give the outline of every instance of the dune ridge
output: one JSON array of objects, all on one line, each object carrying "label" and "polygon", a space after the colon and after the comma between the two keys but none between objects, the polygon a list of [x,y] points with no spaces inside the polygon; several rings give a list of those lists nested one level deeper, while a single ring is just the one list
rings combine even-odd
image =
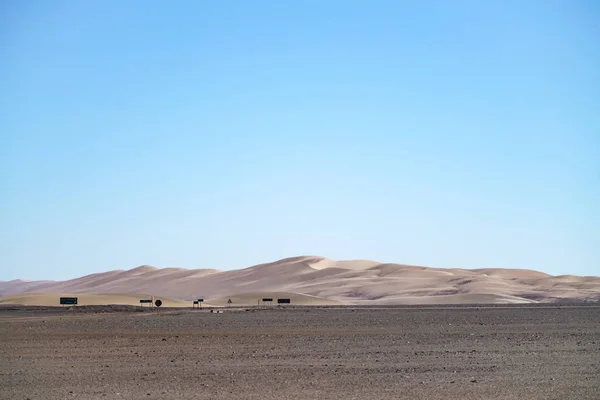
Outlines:
[{"label": "dune ridge", "polygon": [[[142,293],[174,299],[189,301],[200,297],[214,300],[215,304],[221,304],[224,299],[235,297],[238,303],[256,304],[256,297],[275,297],[277,293],[298,296],[298,301],[313,304],[446,304],[558,302],[577,301],[598,302],[600,298],[600,277],[567,275],[553,276],[533,270],[485,268],[468,270],[455,268],[447,269],[363,260],[338,261],[316,256],[298,256],[236,270],[161,268],[145,265],[127,270],[116,270],[88,275],[65,281],[28,281],[16,280],[0,283],[0,304],[14,301],[31,302],[23,294],[37,293],[39,302],[43,293],[101,294],[105,296]],[[123,304],[129,304],[133,299],[122,297]]]}]

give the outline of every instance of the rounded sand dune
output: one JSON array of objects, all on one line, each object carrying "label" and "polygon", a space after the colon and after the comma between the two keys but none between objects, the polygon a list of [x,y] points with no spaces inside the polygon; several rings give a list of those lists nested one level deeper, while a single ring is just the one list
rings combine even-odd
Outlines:
[{"label": "rounded sand dune", "polygon": [[21,304],[56,305],[58,293],[77,293],[86,304],[139,304],[137,292],[172,300],[164,306],[190,306],[192,299],[205,298],[205,304],[224,305],[230,299],[240,305],[256,305],[259,297],[291,297],[294,303],[318,305],[346,304],[457,304],[555,302],[600,302],[600,277],[554,276],[532,270],[487,268],[469,270],[457,268],[447,269],[363,260],[338,261],[316,256],[298,256],[236,270],[161,268],[145,265],[125,271],[117,270],[93,274],[66,281],[20,281],[0,282],[0,296],[10,296],[1,300],[5,304],[11,301]]}]

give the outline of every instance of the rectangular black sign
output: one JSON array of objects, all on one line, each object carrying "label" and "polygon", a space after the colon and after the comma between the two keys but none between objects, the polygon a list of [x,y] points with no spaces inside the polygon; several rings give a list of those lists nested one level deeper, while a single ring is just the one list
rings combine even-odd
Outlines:
[{"label": "rectangular black sign", "polygon": [[60,297],[60,304],[63,305],[77,305],[78,303],[78,298],[76,297]]},{"label": "rectangular black sign", "polygon": [[263,298],[262,301],[265,302],[272,302],[273,300],[273,298]]},{"label": "rectangular black sign", "polygon": [[196,301],[200,302],[204,302],[204,299],[202,298],[200,298]]},{"label": "rectangular black sign", "polygon": [[291,299],[287,298],[278,298],[277,300],[278,304],[289,304],[291,303]]},{"label": "rectangular black sign", "polygon": [[141,298],[140,303],[152,303],[152,300],[150,299],[142,299]]},{"label": "rectangular black sign", "polygon": [[200,303],[197,301],[193,301],[194,306],[195,305],[198,305]]}]

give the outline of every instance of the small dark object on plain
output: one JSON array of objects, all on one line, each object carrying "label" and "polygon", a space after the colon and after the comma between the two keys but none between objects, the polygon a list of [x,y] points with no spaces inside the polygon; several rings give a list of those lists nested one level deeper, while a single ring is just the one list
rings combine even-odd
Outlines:
[{"label": "small dark object on plain", "polygon": [[159,299],[155,301],[155,305],[156,307],[160,307],[162,305],[162,301]]}]

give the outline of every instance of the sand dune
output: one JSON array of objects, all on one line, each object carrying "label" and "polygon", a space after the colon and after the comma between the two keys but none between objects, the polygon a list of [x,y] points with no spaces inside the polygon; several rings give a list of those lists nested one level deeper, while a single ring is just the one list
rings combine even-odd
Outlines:
[{"label": "sand dune", "polygon": [[[278,306],[277,299],[283,298],[287,298],[291,300],[290,304],[297,305],[343,305],[343,302],[303,294],[286,292],[254,292],[250,293],[244,293],[227,296],[220,298],[210,300],[211,305],[220,306]],[[273,302],[261,302],[264,298],[269,298],[273,299]],[[231,305],[229,302],[231,299]]]},{"label": "sand dune", "polygon": [[[25,293],[70,293],[79,294],[102,293],[97,301],[118,301],[122,304],[138,303],[138,297],[121,293],[140,293],[188,301],[202,297],[215,304],[225,304],[226,300],[233,297],[241,304],[255,304],[259,297],[278,297],[277,293],[287,293],[299,303],[314,304],[418,304],[501,303],[573,301],[600,301],[600,277],[552,276],[538,271],[518,269],[446,269],[362,260],[337,261],[317,256],[303,256],[290,258],[237,270],[223,271],[208,269],[158,268],[146,265],[128,270],[117,270],[89,275],[66,281],[20,281],[0,282],[0,296],[12,296],[0,299],[4,303],[19,300],[14,295]],[[34,297],[22,298],[23,303],[36,301]],[[120,294],[109,298],[102,298],[107,294]],[[39,302],[44,302],[43,297],[38,297]]]},{"label": "sand dune", "polygon": [[[0,297],[0,304],[7,305],[21,305],[44,306],[60,306],[59,297],[78,297],[78,306],[103,305],[125,305],[140,306],[139,299],[151,299],[151,296],[145,295],[110,293],[24,293]],[[192,303],[188,301],[163,297],[156,297],[161,299],[163,307],[192,307]]]}]

